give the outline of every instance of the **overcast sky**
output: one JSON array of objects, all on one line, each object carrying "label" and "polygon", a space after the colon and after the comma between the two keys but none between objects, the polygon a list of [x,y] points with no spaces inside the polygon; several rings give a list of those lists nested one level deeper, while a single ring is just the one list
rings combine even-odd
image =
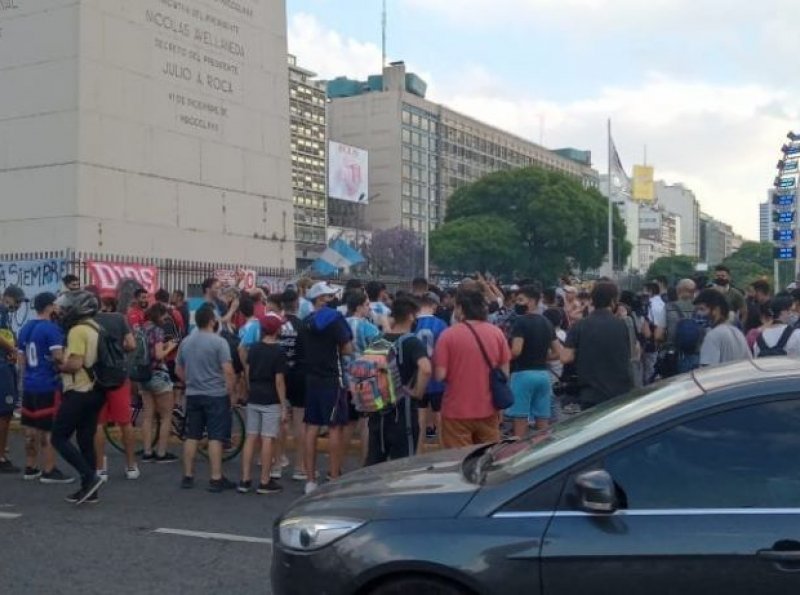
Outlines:
[{"label": "overcast sky", "polygon": [[[747,238],[758,238],[758,207],[774,177],[780,147],[787,131],[798,124],[800,80],[796,75],[798,38],[792,16],[797,14],[797,3],[786,0],[467,0],[389,0],[388,59],[403,60],[429,83],[429,98],[520,135],[553,148],[568,146],[591,149],[596,169],[606,171],[606,121],[610,116],[617,147],[626,169],[643,160],[644,146],[657,178],[685,184],[695,191],[704,211],[727,222]],[[288,0],[289,50],[298,56],[300,65],[329,78],[336,76],[362,77],[380,71],[380,0]]]}]

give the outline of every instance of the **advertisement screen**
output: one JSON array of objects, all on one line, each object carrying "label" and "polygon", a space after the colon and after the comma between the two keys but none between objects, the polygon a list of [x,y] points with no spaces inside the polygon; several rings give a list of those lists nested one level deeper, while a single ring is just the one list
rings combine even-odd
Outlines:
[{"label": "advertisement screen", "polygon": [[368,151],[333,141],[329,143],[328,163],[329,167],[328,194],[332,198],[364,204],[368,203]]}]

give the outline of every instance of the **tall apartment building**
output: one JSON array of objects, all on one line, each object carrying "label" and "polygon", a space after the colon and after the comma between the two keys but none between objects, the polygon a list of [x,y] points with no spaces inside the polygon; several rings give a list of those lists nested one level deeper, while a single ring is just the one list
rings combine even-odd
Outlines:
[{"label": "tall apartment building", "polygon": [[718,264],[733,253],[741,246],[742,238],[734,233],[731,226],[701,212],[700,239],[700,260],[712,266]]},{"label": "tall apartment building", "polygon": [[[626,191],[616,192],[614,198],[614,205],[616,206],[621,217],[625,223],[626,229],[626,239],[631,245],[631,253],[627,262],[622,267],[627,270],[632,269],[637,270],[641,270],[640,253],[640,248],[642,244],[642,240],[640,237],[640,209],[648,206],[632,199],[630,192]],[[609,187],[607,174],[600,174],[598,190],[607,198]],[[652,252],[649,247],[645,250]]]},{"label": "tall apartment building", "polygon": [[681,218],[663,208],[656,205],[642,205],[639,211],[639,270],[644,274],[656,260],[661,257],[673,256],[679,254],[679,241],[681,229]]},{"label": "tall apartment building", "polygon": [[301,269],[309,265],[326,246],[326,186],[326,95],[324,83],[313,80],[315,73],[299,67],[295,56],[289,54],[290,131],[291,144],[294,232],[296,244],[297,269]]},{"label": "tall apartment building", "polygon": [[668,184],[663,181],[657,181],[655,185],[656,202],[661,207],[679,217],[681,222],[681,229],[676,253],[700,258],[700,205],[694,193],[682,184]]},{"label": "tall apartment building", "polygon": [[771,189],[768,192],[768,200],[759,204],[759,238],[760,242],[772,242],[772,207],[771,200],[775,190]]},{"label": "tall apartment building", "polygon": [[386,229],[399,226],[418,232],[424,232],[429,220],[431,230],[443,222],[448,198],[457,189],[495,171],[535,165],[564,172],[581,179],[588,186],[598,186],[598,175],[588,162],[587,153],[573,150],[575,158],[569,158],[426,99],[426,84],[417,76],[407,72],[404,63],[394,63],[384,69],[382,75],[370,76],[366,82],[340,78],[328,82],[329,111],[327,115],[330,139],[369,150],[370,201],[364,216],[366,226],[376,229]]}]

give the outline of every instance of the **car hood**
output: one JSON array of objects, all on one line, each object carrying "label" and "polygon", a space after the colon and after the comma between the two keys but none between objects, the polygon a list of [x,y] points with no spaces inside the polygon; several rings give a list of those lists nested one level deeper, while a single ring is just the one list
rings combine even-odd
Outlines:
[{"label": "car hood", "polygon": [[327,516],[375,520],[389,518],[395,519],[448,518],[456,516],[481,486],[466,481],[461,471],[461,464],[465,456],[474,451],[475,446],[463,449],[448,450],[368,467],[346,475],[322,486],[312,494],[299,500],[284,514],[284,518],[304,516]]}]

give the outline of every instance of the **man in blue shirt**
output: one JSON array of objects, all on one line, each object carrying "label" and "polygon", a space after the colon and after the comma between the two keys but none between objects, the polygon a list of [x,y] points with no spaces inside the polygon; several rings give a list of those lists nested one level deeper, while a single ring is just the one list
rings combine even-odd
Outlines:
[{"label": "man in blue shirt", "polygon": [[24,292],[17,286],[8,286],[3,293],[3,299],[0,305],[0,474],[19,473],[19,468],[13,465],[5,456],[7,446],[10,424],[17,401],[18,396],[17,387],[17,371],[16,364],[17,360],[16,339],[11,322],[12,313],[16,311],[21,303],[25,298]]},{"label": "man in blue shirt", "polygon": [[[22,424],[25,428],[26,464],[23,479],[28,480],[39,479],[41,483],[71,483],[75,478],[64,475],[55,465],[55,452],[51,445],[50,436],[55,415],[60,401],[61,383],[57,365],[62,360],[65,337],[60,327],[51,320],[55,307],[56,295],[46,292],[37,295],[34,300],[35,319],[29,320],[20,330],[18,348],[24,371],[23,378]],[[42,458],[42,467],[38,466],[40,453]]]},{"label": "man in blue shirt", "polygon": [[[414,333],[427,349],[428,358],[432,361],[436,344],[440,336],[449,326],[434,314],[440,306],[440,300],[437,294],[432,292],[425,292],[420,299],[420,310],[418,314]],[[435,436],[445,384],[432,378],[429,382],[423,399],[419,407],[419,425],[421,430],[425,428],[425,433],[421,432],[417,452],[422,453],[426,435]]]}]

